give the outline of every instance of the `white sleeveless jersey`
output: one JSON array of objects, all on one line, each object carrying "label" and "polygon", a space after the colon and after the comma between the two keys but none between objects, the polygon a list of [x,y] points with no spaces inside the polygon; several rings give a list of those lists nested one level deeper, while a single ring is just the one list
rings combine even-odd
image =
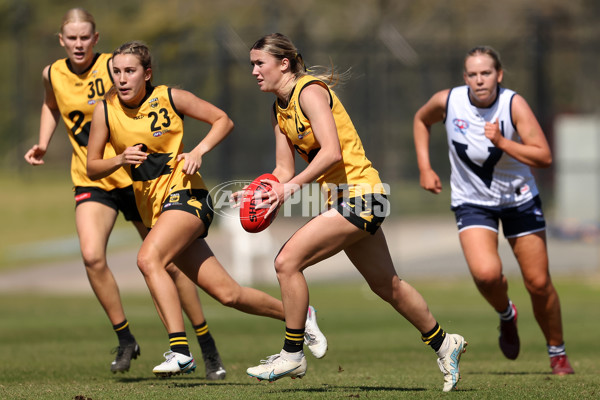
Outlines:
[{"label": "white sleeveless jersey", "polygon": [[498,118],[500,130],[505,138],[520,142],[520,138],[512,122],[511,105],[515,92],[506,88],[498,87],[499,94],[494,103],[486,108],[478,108],[470,102],[468,85],[452,88],[448,97],[444,122],[447,134],[451,167],[451,206],[455,207],[465,203],[495,207],[511,207],[521,205],[536,196],[538,192],[530,167],[518,161],[497,148],[484,135],[485,122],[495,122]]}]

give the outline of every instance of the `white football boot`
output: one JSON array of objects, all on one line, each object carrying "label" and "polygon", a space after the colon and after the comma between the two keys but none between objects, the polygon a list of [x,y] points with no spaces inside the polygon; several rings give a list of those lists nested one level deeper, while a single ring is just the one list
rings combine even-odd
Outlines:
[{"label": "white football boot", "polygon": [[290,360],[284,357],[285,353],[282,349],[281,353],[269,356],[266,360],[260,360],[261,364],[247,369],[247,374],[260,380],[267,380],[271,382],[287,376],[293,379],[297,378],[301,378],[306,374],[307,364],[304,354],[302,354],[299,361]]},{"label": "white football boot", "polygon": [[157,377],[168,377],[184,373],[192,373],[196,368],[195,359],[190,355],[189,357],[183,354],[171,351],[164,352],[165,361],[156,367],[154,367],[153,372]]},{"label": "white football boot", "polygon": [[447,333],[443,343],[437,353],[438,357],[437,363],[441,371],[444,375],[444,382],[443,391],[448,392],[454,390],[460,378],[460,373],[459,364],[461,356],[466,350],[467,343],[463,337],[457,334],[451,334]]},{"label": "white football boot", "polygon": [[311,306],[309,305],[305,325],[305,329],[304,344],[307,345],[313,356],[319,359],[325,356],[328,348],[327,340],[324,334],[320,330],[317,323],[316,310]]}]

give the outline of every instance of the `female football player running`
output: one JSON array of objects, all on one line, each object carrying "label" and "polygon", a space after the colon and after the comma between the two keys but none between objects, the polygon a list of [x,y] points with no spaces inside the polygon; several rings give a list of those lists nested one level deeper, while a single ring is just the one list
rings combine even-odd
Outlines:
[{"label": "female football player running", "polygon": [[[136,203],[148,232],[138,253],[137,262],[161,316],[170,340],[170,351],[165,353],[166,360],[152,370],[158,376],[167,376],[194,371],[195,363],[189,349],[180,304],[175,285],[168,275],[166,268],[172,262],[201,288],[223,304],[248,313],[284,320],[284,311],[282,302],[261,291],[241,286],[228,274],[213,254],[205,240],[213,217],[212,202],[199,170],[204,156],[222,141],[233,130],[233,123],[224,111],[185,90],[151,85],[152,72],[151,57],[148,47],[141,42],[133,41],[124,44],[114,51],[112,69],[115,85],[94,111],[88,151],[88,174],[94,180],[125,170],[132,177]],[[209,124],[211,128],[204,138],[189,152],[183,152],[183,119],[184,115]],[[314,348],[320,351],[319,344],[327,342],[313,319],[305,310],[306,326]],[[116,155],[105,157],[107,141],[114,147]],[[324,351],[315,355],[323,357]]]},{"label": "female football player running", "polygon": [[503,71],[498,53],[488,46],[478,46],[469,51],[465,59],[463,74],[465,85],[437,92],[414,116],[414,137],[422,187],[436,194],[442,191],[440,179],[431,167],[429,153],[430,126],[443,120],[447,133],[451,166],[451,205],[455,215],[462,249],[477,289],[500,316],[499,346],[506,357],[512,360],[517,358],[520,348],[517,326],[517,309],[509,299],[507,279],[502,272],[502,265],[498,252],[498,227],[501,220],[504,234],[510,244],[518,262],[533,305],[533,312],[546,340],[553,374],[563,375],[573,373],[565,352],[559,298],[550,278],[545,231],[545,223],[538,191],[530,167],[548,167],[552,161],[551,151],[542,130],[529,106],[522,96],[501,86]]},{"label": "female football player running", "polygon": [[[271,118],[275,136],[276,154],[276,165],[273,173],[280,182],[266,181],[273,186],[265,201],[272,212],[304,185],[317,180],[328,193],[328,209],[308,222],[295,233],[281,249],[275,260],[275,268],[280,286],[286,318],[285,339],[283,349],[257,366],[248,368],[247,373],[251,376],[270,381],[286,376],[301,377],[306,373],[307,364],[303,351],[304,318],[309,304],[309,292],[303,270],[341,251],[345,252],[351,262],[363,276],[373,291],[410,322],[421,334],[421,339],[437,352],[439,366],[444,375],[444,391],[454,390],[459,379],[459,360],[467,344],[462,336],[445,332],[436,321],[422,296],[396,273],[383,232],[380,226],[388,212],[388,200],[377,171],[366,157],[359,137],[348,115],[336,95],[324,80],[325,76],[308,74],[301,56],[291,40],[282,34],[275,33],[260,38],[252,47],[250,53],[252,72],[261,91],[273,93],[276,97]],[[295,151],[309,164],[303,170],[295,174]],[[335,72],[326,75],[336,80]]]}]

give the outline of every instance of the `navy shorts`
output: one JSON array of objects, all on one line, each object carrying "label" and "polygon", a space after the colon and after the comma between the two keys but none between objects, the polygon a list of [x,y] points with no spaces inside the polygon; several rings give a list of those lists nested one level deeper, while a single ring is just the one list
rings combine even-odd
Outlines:
[{"label": "navy shorts", "polygon": [[201,189],[190,189],[188,190],[182,190],[171,193],[168,199],[163,203],[162,212],[170,210],[179,210],[187,212],[196,216],[203,221],[205,227],[205,231],[199,238],[205,238],[208,234],[208,230],[212,222],[214,215],[212,200],[207,190]]},{"label": "navy shorts", "polygon": [[477,205],[466,203],[456,207],[452,207],[452,211],[454,211],[457,225],[459,232],[472,227],[478,227],[492,230],[498,233],[499,221],[501,221],[504,235],[507,239],[522,236],[546,229],[546,224],[542,209],[542,204],[538,195],[531,200],[519,206],[502,208],[500,207],[490,207]]},{"label": "navy shorts", "polygon": [[377,193],[371,193],[352,198],[348,198],[340,197],[331,207],[335,209],[347,220],[359,228],[372,234],[374,234],[389,214],[389,202],[386,195]]},{"label": "navy shorts", "polygon": [[77,186],[75,189],[75,195],[76,207],[80,204],[90,201],[101,203],[117,211],[121,211],[127,221],[141,221],[141,217],[138,211],[132,186],[128,186],[124,188],[115,189],[108,191],[95,187],[83,187]]}]

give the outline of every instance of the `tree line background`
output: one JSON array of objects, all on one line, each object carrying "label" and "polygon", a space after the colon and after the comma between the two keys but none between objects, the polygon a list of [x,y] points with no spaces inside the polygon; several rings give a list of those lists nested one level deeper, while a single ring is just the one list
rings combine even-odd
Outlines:
[{"label": "tree line background", "polygon": [[[600,80],[598,76],[600,53],[600,3],[596,0],[505,0],[501,2],[481,0],[302,0],[196,0],[106,0],[100,1],[0,0],[0,77],[0,164],[3,171],[27,178],[32,170],[22,158],[26,150],[37,141],[43,91],[41,73],[44,66],[66,55],[57,38],[63,14],[71,7],[84,7],[94,15],[100,36],[96,51],[110,52],[126,41],[137,39],[148,43],[153,55],[154,82],[184,88],[224,109],[237,125],[234,131],[212,154],[205,157],[201,173],[212,183],[236,179],[249,179],[274,167],[273,141],[269,115],[274,96],[259,91],[251,72],[247,53],[255,40],[267,33],[281,32],[292,38],[308,65],[333,65],[342,72],[350,68],[351,79],[335,89],[353,119],[369,157],[385,181],[399,188],[418,185],[418,173],[412,138],[412,119],[415,112],[435,91],[462,84],[462,66],[465,53],[476,45],[487,44],[499,51],[505,68],[504,85],[521,93],[531,105],[553,146],[553,121],[557,115],[565,113],[597,114],[600,110]],[[71,149],[61,121],[46,157],[46,168],[64,169],[67,180]],[[434,127],[431,146],[434,167],[445,181],[449,175],[446,141],[442,126]],[[187,119],[186,124],[186,147],[195,146],[207,129],[203,124]],[[550,169],[536,172],[541,189],[551,191],[554,171]]]}]

